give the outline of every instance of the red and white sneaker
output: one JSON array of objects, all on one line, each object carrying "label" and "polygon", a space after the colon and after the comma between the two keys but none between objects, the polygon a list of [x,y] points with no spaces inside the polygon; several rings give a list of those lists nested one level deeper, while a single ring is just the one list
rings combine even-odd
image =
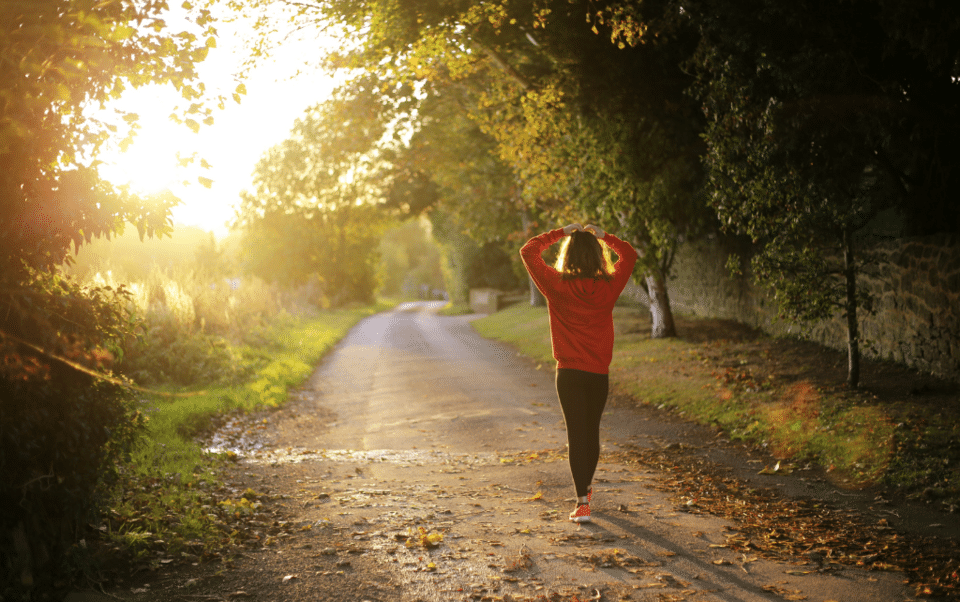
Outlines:
[{"label": "red and white sneaker", "polygon": [[585,504],[579,504],[574,511],[570,513],[569,517],[570,521],[577,523],[582,523],[591,522],[591,516],[589,503]]}]

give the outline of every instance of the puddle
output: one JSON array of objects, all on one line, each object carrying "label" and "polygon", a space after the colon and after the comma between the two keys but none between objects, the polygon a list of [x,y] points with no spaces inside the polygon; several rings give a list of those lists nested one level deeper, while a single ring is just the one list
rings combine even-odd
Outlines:
[{"label": "puddle", "polygon": [[452,453],[436,450],[406,449],[351,450],[347,449],[313,449],[302,447],[273,448],[265,446],[259,435],[259,429],[264,428],[258,421],[253,422],[246,416],[236,416],[229,419],[202,443],[204,451],[211,454],[229,454],[241,461],[257,464],[275,465],[319,461],[362,463],[385,463],[404,466],[447,465],[443,472],[458,472],[460,467],[466,467],[499,463],[499,456],[492,452]]},{"label": "puddle", "polygon": [[500,463],[498,456],[493,453],[484,453],[454,454],[433,450],[393,450],[389,449],[371,450],[312,450],[304,448],[264,449],[260,443],[252,442],[248,445],[237,445],[237,441],[230,441],[228,445],[217,446],[217,441],[212,440],[206,451],[210,453],[234,453],[240,460],[256,464],[280,465],[316,461],[348,462],[355,463],[388,463],[396,465],[421,466],[428,465],[471,466]]},{"label": "puddle", "polygon": [[255,433],[256,425],[251,423],[247,416],[242,415],[230,418],[203,442],[205,452],[215,454],[229,453],[242,457],[263,451],[263,443]]}]

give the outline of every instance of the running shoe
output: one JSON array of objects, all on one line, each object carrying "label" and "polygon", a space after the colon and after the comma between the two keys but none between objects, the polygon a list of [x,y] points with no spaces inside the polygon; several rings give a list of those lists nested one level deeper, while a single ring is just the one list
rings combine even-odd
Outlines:
[{"label": "running shoe", "polygon": [[590,508],[589,504],[579,504],[574,511],[570,513],[569,517],[570,521],[577,523],[591,522]]}]

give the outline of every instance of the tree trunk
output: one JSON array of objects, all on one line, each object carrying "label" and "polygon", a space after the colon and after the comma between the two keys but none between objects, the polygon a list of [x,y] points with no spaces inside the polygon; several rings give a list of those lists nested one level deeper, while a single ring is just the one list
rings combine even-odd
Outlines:
[{"label": "tree trunk", "polygon": [[651,338],[665,338],[677,336],[665,280],[661,272],[656,270],[645,277],[650,301],[650,309],[652,321]]},{"label": "tree trunk", "polygon": [[[530,303],[531,307],[546,307],[546,299],[539,290],[533,280],[533,279],[528,276],[528,281],[530,292]],[[529,233],[531,221],[528,213],[526,209],[522,209],[520,213],[522,227],[525,232]]]},{"label": "tree trunk", "polygon": [[530,292],[530,305],[533,307],[542,307],[546,306],[546,300],[542,293],[541,293],[532,279],[528,277]]},{"label": "tree trunk", "polygon": [[843,234],[844,252],[844,271],[846,290],[845,312],[846,316],[848,333],[848,383],[851,388],[859,387],[860,365],[859,336],[857,306],[857,273],[855,265],[853,243],[850,231],[846,229]]}]

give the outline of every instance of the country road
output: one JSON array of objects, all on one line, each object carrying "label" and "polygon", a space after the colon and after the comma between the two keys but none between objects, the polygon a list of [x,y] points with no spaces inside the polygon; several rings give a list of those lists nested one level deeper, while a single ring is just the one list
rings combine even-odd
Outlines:
[{"label": "country road", "polygon": [[[553,366],[538,366],[504,345],[479,337],[469,323],[474,316],[446,317],[436,314],[439,303],[410,303],[364,320],[332,351],[291,403],[266,418],[229,478],[231,486],[270,494],[277,521],[264,527],[267,543],[249,550],[227,566],[168,577],[117,597],[132,600],[327,600],[341,602],[584,600],[678,600],[732,602],[787,600],[870,602],[911,600],[902,574],[825,565],[822,558],[774,561],[726,546],[737,525],[704,513],[691,513],[654,486],[662,476],[655,468],[623,460],[631,446],[698,445],[703,435],[612,398],[602,428],[603,455],[596,479],[592,524],[577,526],[566,521],[574,495],[564,455],[565,434],[553,386]],[[733,450],[718,453],[735,461]]]},{"label": "country road", "polygon": [[[406,303],[393,311],[370,317],[354,328],[306,384],[306,394],[322,411],[321,416],[301,416],[303,427],[279,432],[273,440],[274,445],[312,446],[330,449],[371,450],[437,449],[456,454],[503,449],[524,449],[535,443],[539,447],[555,447],[563,443],[563,431],[558,429],[552,378],[550,370],[531,371],[528,363],[517,361],[515,351],[477,336],[465,319],[440,317],[432,310],[443,306],[443,302]],[[518,426],[538,422],[538,428],[517,431]],[[322,417],[327,411],[336,415],[332,421]]]}]

